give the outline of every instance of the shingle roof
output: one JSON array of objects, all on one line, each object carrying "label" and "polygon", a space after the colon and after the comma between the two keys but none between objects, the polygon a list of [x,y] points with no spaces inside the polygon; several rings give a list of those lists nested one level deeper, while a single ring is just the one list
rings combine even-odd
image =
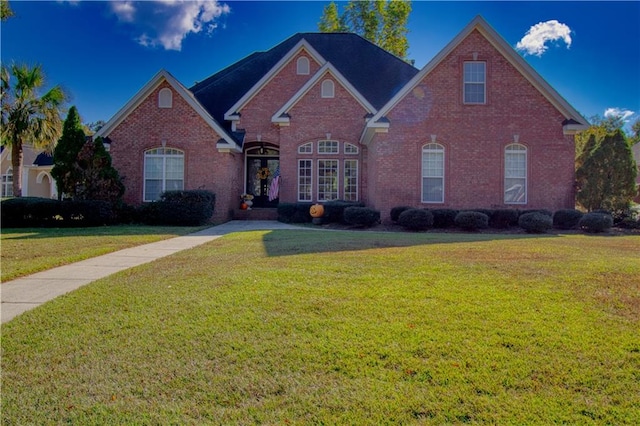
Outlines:
[{"label": "shingle roof", "polygon": [[256,52],[189,88],[195,97],[220,124],[224,123],[224,113],[247,92],[266,74],[302,39],[306,40],[321,56],[335,67],[376,109],[380,108],[418,72],[416,68],[359,36],[351,33],[298,33],[265,52]]},{"label": "shingle roof", "polygon": [[40,166],[49,166],[53,165],[53,155],[45,152],[41,152],[36,158],[33,163],[33,165]]}]

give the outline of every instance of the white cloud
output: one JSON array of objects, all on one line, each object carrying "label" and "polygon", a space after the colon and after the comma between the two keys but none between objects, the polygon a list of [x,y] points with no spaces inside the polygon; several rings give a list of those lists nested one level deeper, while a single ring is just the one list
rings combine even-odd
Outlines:
[{"label": "white cloud", "polygon": [[547,43],[559,40],[564,41],[568,49],[572,44],[571,34],[571,29],[565,24],[561,23],[556,20],[550,20],[545,22],[541,22],[531,27],[520,41],[516,45],[516,49],[530,55],[541,56],[548,48]]},{"label": "white cloud", "polygon": [[634,111],[630,111],[630,110],[614,107],[612,108],[607,108],[604,113],[604,117],[606,118],[615,117],[620,117],[623,122],[628,122],[630,118],[631,117],[635,114]]},{"label": "white cloud", "polygon": [[121,22],[131,23],[140,34],[134,38],[141,45],[149,47],[161,46],[167,50],[181,50],[183,41],[189,33],[199,33],[203,31],[207,34],[211,34],[216,27],[218,18],[230,12],[229,6],[216,0],[198,0],[194,1],[182,0],[162,0],[158,1],[135,2],[125,1],[112,3],[112,10]]}]

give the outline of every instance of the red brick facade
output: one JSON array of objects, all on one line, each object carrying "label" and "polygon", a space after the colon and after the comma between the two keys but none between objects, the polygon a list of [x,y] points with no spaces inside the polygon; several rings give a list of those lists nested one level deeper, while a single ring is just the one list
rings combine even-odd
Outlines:
[{"label": "red brick facade", "polygon": [[[263,144],[278,151],[282,178],[279,201],[299,202],[298,167],[300,159],[311,160],[314,168],[312,201],[318,201],[318,159],[339,160],[338,195],[342,199],[344,180],[342,167],[345,160],[357,160],[358,199],[381,212],[384,220],[392,207],[402,205],[423,207],[476,208],[544,208],[552,210],[574,207],[574,153],[573,136],[563,134],[563,124],[568,118],[548,96],[535,85],[480,31],[472,30],[458,43],[396,102],[385,110],[386,131],[366,139],[367,120],[377,112],[341,75],[327,70],[318,75],[322,65],[303,49],[292,53],[287,62],[231,114],[239,114],[233,126],[246,132],[238,149],[222,150],[217,148],[218,141],[225,138],[223,127],[212,126],[175,86],[164,80],[109,130],[113,163],[125,179],[127,203],[143,202],[144,151],[165,146],[184,151],[184,189],[207,189],[216,193],[217,201],[213,220],[218,222],[229,219],[246,187],[244,151]],[[522,204],[504,204],[505,148],[515,142],[527,148],[527,202]],[[433,141],[444,148],[444,203],[422,203],[422,148]],[[486,63],[486,103],[472,105],[463,103],[463,65],[467,60]],[[326,139],[339,141],[339,151],[334,154],[318,154],[317,141]],[[172,108],[159,108],[157,95],[164,87],[173,91]],[[299,75],[295,70],[299,56],[309,57],[310,73]],[[321,86],[326,79],[333,81],[335,89],[334,97],[322,97]],[[286,123],[273,122],[274,114],[288,104]],[[313,142],[313,153],[298,153],[298,147]],[[357,153],[344,153],[345,142],[359,148]],[[302,94],[301,89],[314,78],[315,83]]]}]

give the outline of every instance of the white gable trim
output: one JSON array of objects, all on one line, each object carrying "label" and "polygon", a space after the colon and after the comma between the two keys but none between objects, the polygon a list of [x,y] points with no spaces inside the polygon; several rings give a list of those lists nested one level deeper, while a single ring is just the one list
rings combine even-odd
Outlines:
[{"label": "white gable trim", "polygon": [[242,153],[242,148],[235,141],[215,120],[197,100],[192,93],[168,72],[162,68],[142,89],[140,89],[133,98],[112,117],[94,136],[94,138],[107,136],[153,92],[162,82],[166,81],[203,119],[226,143],[231,151]]},{"label": "white gable trim", "polygon": [[465,39],[476,29],[547,99],[566,119],[576,121],[581,130],[588,128],[588,121],[576,110],[554,89],[506,42],[502,36],[498,33],[480,16],[476,16],[466,27],[417,74],[391,99],[381,109],[369,122],[368,126],[372,126],[380,119],[386,115],[434,69]]},{"label": "white gable trim", "polygon": [[290,119],[288,113],[304,96],[309,90],[328,74],[332,75],[337,81],[341,85],[365,108],[368,113],[375,114],[376,110],[334,66],[329,61],[318,70],[311,79],[310,79],[272,116],[272,122],[281,125],[287,125]]},{"label": "white gable trim", "polygon": [[269,71],[224,114],[225,121],[226,120],[236,121],[240,119],[239,111],[265,86],[279,73],[281,69],[303,50],[305,50],[315,61],[321,65],[325,65],[326,61],[305,39],[302,39],[284,56]]}]

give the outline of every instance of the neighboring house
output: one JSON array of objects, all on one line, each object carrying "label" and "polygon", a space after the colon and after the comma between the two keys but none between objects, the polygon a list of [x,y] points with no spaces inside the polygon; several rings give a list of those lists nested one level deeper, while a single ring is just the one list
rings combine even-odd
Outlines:
[{"label": "neighboring house", "polygon": [[[50,174],[53,167],[53,156],[44,152],[34,150],[32,146],[28,145],[23,145],[22,190],[22,196],[40,197],[47,198],[57,198],[57,191],[55,181]],[[3,146],[0,156],[1,198],[13,197],[13,187],[14,171],[11,164],[11,149]]]},{"label": "neighboring house", "polygon": [[[279,202],[323,202],[335,199],[360,201],[387,216],[392,207],[402,205],[433,208],[544,208],[552,210],[574,207],[574,133],[585,128],[587,121],[533,70],[481,17],[477,17],[421,71],[356,35],[341,33],[298,33],[267,51],[254,53],[187,89],[165,70],[160,71],[95,135],[106,137],[114,165],[125,179],[125,202],[138,203],[156,200],[163,190],[204,188],[217,194],[215,220],[228,220],[239,206],[241,193],[254,194],[254,208],[275,206]],[[275,195],[272,181],[279,172],[279,192]]]}]

